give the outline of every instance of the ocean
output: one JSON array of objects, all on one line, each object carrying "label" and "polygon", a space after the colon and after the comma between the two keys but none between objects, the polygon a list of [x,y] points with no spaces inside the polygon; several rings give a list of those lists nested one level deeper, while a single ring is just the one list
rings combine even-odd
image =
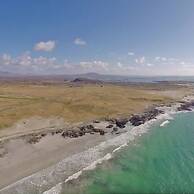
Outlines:
[{"label": "ocean", "polygon": [[97,166],[95,170],[84,172],[78,179],[62,185],[62,194],[119,194],[142,193],[194,193],[194,112],[189,112],[185,113],[179,113],[172,116],[174,118],[162,124],[159,122],[155,123],[148,132],[132,141],[127,146],[120,150],[109,160]]}]

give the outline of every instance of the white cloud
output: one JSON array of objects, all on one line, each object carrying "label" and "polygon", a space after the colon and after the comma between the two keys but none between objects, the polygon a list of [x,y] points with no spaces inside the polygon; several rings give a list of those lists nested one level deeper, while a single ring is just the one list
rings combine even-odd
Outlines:
[{"label": "white cloud", "polygon": [[136,54],[133,52],[128,52],[129,57],[130,56],[134,56]]},{"label": "white cloud", "polygon": [[186,63],[183,61],[180,62],[181,65],[185,65]]},{"label": "white cloud", "polygon": [[1,58],[0,62],[5,65],[9,65],[10,64],[12,60],[11,56],[7,54],[3,54]]},{"label": "white cloud", "polygon": [[161,61],[160,60],[161,57],[155,57],[156,62],[157,61]]},{"label": "white cloud", "polygon": [[82,40],[84,39],[79,38],[75,38],[74,43],[76,45],[85,46],[87,44],[86,41]]},{"label": "white cloud", "polygon": [[160,57],[155,57],[155,61],[159,62],[164,61],[162,62],[170,61],[173,62],[171,61],[175,61],[178,60],[174,58]]},{"label": "white cloud", "polygon": [[98,69],[107,70],[110,64],[106,62],[102,61],[98,60],[100,61],[96,61],[96,60],[94,61],[89,61],[83,62],[85,61],[81,62],[80,63],[80,67],[84,69],[95,69],[93,70],[97,69],[100,70]]},{"label": "white cloud", "polygon": [[149,67],[154,66],[154,64],[149,63],[145,64]]},{"label": "white cloud", "polygon": [[144,56],[142,57],[134,59],[136,60],[134,61],[138,64],[144,64],[146,60]]},{"label": "white cloud", "polygon": [[2,54],[4,55],[0,56],[0,68],[3,70],[9,71],[11,72],[26,73],[26,72],[31,73],[38,73],[42,72],[45,73],[49,73],[46,71],[50,71],[58,65],[57,60],[55,57],[45,57],[41,56],[37,57],[32,57],[30,53],[31,52],[24,52],[24,53],[14,58],[7,54]]},{"label": "white cloud", "polygon": [[167,61],[167,58],[166,57],[162,57],[161,60],[163,61]]},{"label": "white cloud", "polygon": [[144,56],[140,58],[139,61],[142,65],[145,61],[145,57]]},{"label": "white cloud", "polygon": [[48,51],[46,52],[51,51],[55,48],[56,44],[56,42],[54,41],[48,40],[50,41],[45,42],[41,41],[41,42],[35,44],[34,49],[34,50],[39,51]]},{"label": "white cloud", "polygon": [[[147,57],[143,56],[135,58],[135,64],[129,61],[125,61],[119,60],[114,62],[99,60],[95,60],[83,61],[75,63],[70,62],[67,60],[59,61],[54,57],[47,57],[43,56],[33,57],[30,52],[26,52],[16,57],[14,57],[8,54],[4,54],[0,55],[0,71],[7,71],[19,73],[42,74],[52,74],[59,73],[57,74],[74,73],[81,73],[94,72],[110,74],[116,74],[127,75],[131,74],[136,75],[194,75],[194,62],[178,59],[163,57]],[[165,70],[168,69],[168,71]]]},{"label": "white cloud", "polygon": [[123,64],[120,62],[118,62],[117,65],[119,68],[123,68]]}]

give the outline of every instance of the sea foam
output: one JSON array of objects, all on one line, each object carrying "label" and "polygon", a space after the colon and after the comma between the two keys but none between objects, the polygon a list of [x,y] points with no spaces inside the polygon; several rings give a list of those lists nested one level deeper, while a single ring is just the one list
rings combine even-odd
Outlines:
[{"label": "sea foam", "polygon": [[163,127],[169,123],[170,123],[169,120],[167,120],[163,122],[160,124],[160,127]]}]

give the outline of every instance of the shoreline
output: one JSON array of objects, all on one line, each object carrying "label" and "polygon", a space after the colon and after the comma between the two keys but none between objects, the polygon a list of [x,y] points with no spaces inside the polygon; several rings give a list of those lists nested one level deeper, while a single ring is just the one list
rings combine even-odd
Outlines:
[{"label": "shoreline", "polygon": [[[89,140],[92,137],[94,137],[91,142],[98,137],[100,137],[99,141],[93,142],[93,146],[92,144],[88,145],[88,148],[83,150],[77,150],[78,152],[73,154],[73,152],[69,155],[71,159],[68,161],[68,156],[60,162],[52,166],[42,170],[36,173],[19,180],[12,184],[2,188],[0,191],[0,193],[9,190],[20,188],[20,190],[25,187],[34,182],[36,182],[33,178],[40,180],[37,183],[41,181],[45,181],[46,174],[54,174],[57,178],[57,182],[54,183],[61,182],[58,178],[58,174],[56,174],[56,171],[62,173],[70,163],[67,162],[78,161],[76,162],[80,161],[79,156],[86,163],[81,165],[75,164],[75,168],[71,163],[72,172],[67,176],[65,180],[70,181],[74,177],[73,175],[77,172],[79,176],[82,175],[78,172],[86,170],[90,170],[91,169],[86,167],[90,166],[93,162],[93,164],[97,165],[99,160],[104,157],[103,155],[106,148],[110,150],[113,154],[126,145],[126,138],[129,140],[133,140],[135,136],[141,135],[149,130],[144,128],[149,128],[150,123],[154,122],[161,119],[155,119],[155,115],[153,118],[149,120],[138,126],[126,126],[132,129],[126,129],[122,126],[123,122],[126,122],[126,119],[122,118],[118,124],[122,127],[119,129],[123,132],[122,133],[113,135],[107,134],[107,132],[102,135],[96,134],[87,134],[79,137],[69,138],[68,139],[78,140],[79,139],[81,140],[88,135],[90,135]],[[41,192],[49,190],[49,184],[53,183],[52,180],[49,180],[47,186],[43,185],[39,185],[38,188],[43,190]],[[163,119],[165,119],[165,116],[169,117],[160,111],[159,116],[163,115]],[[109,130],[109,134],[111,128],[105,128],[105,129]],[[88,150],[94,154],[91,156]],[[60,180],[64,180],[64,174],[63,176]],[[184,104],[188,104],[187,99]],[[110,123],[106,123],[106,126],[110,125]],[[27,179],[32,179],[30,183]],[[99,130],[94,133],[100,133]],[[87,160],[88,157],[93,160]],[[130,134],[127,138],[127,133]],[[66,161],[67,166],[64,165]],[[99,125],[99,122],[95,123]],[[72,141],[72,144],[76,143]],[[41,177],[43,174],[43,180]],[[30,189],[34,189],[34,186]],[[192,101],[193,96],[190,100]],[[60,133],[56,134],[59,136]],[[73,156],[76,158],[71,158]],[[13,191],[9,193],[14,193]],[[179,105],[182,103],[178,103]],[[168,108],[172,108],[172,106]],[[175,106],[177,111],[177,107]],[[141,116],[143,115],[138,115]],[[138,117],[133,117],[136,118]]]}]

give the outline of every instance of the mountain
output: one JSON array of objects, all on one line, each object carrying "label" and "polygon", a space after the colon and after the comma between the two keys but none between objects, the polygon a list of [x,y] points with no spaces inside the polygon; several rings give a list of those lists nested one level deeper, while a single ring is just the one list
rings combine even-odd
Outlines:
[{"label": "mountain", "polygon": [[0,76],[4,76],[2,77],[6,76],[5,77],[9,76],[13,76],[17,74],[15,74],[7,71],[0,71]]},{"label": "mountain", "polygon": [[127,81],[129,78],[129,76],[112,75],[102,74],[94,73],[92,72],[90,73],[80,74],[64,75],[64,79],[67,80],[73,80],[77,78],[81,78],[93,80],[108,81],[117,81],[117,82],[121,81],[124,82],[122,81]]},{"label": "mountain", "polygon": [[78,83],[91,84],[102,84],[103,82],[103,81],[95,79],[81,78],[76,78],[72,81],[70,82],[74,83]]}]

